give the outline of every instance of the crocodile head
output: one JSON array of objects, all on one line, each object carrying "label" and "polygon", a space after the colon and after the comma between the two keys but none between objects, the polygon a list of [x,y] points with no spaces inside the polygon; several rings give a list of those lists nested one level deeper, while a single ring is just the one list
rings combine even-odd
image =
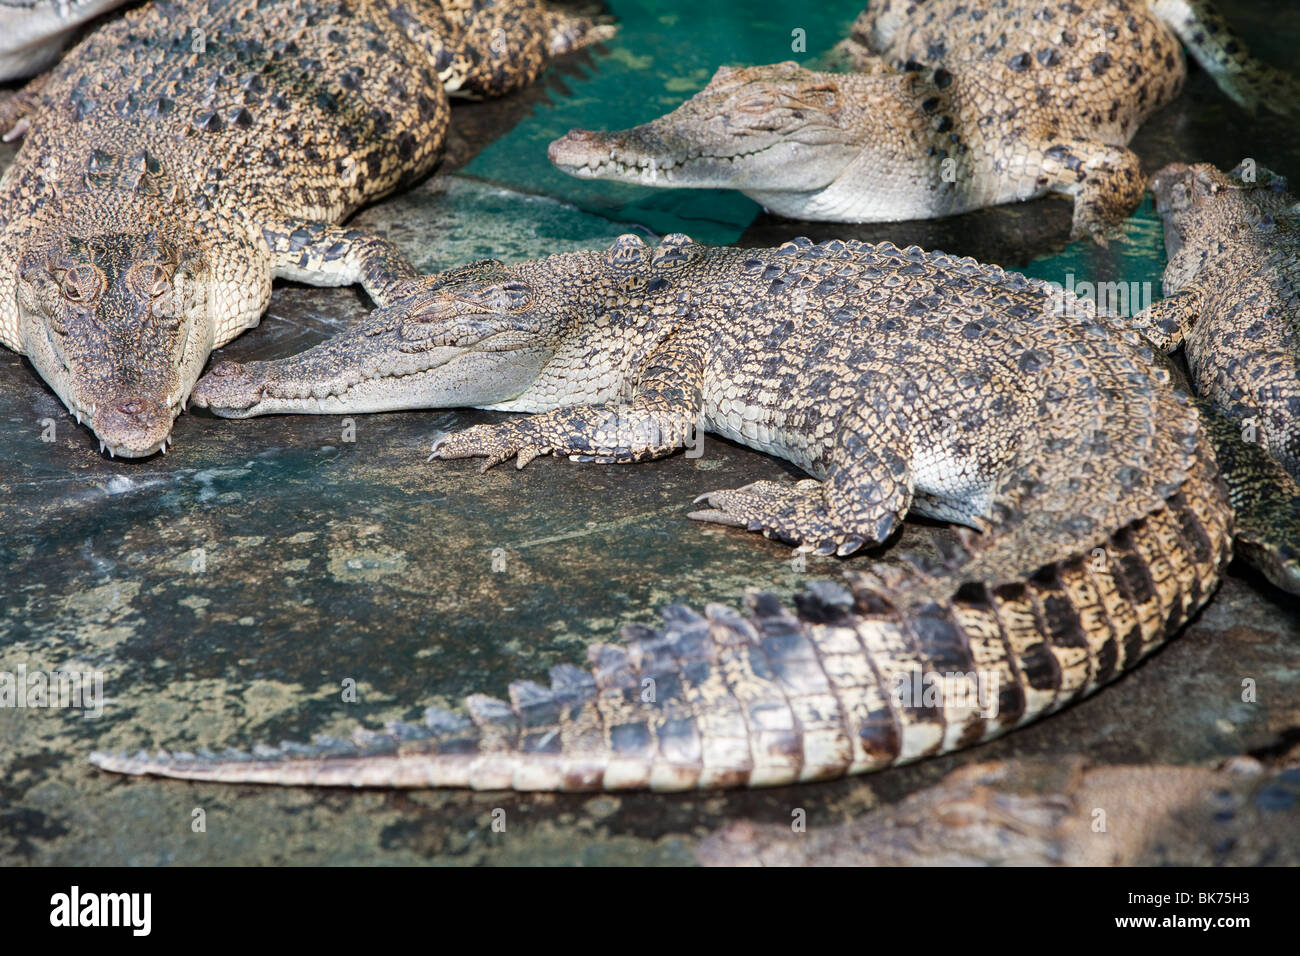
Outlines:
[{"label": "crocodile head", "polygon": [[1166,251],[1169,263],[1165,276],[1165,294],[1171,294],[1193,280],[1203,260],[1203,251],[1234,230],[1255,228],[1287,213],[1290,202],[1285,178],[1263,167],[1242,165],[1226,173],[1209,164],[1192,165],[1173,163],[1159,170],[1152,178],[1150,184],[1164,228]]},{"label": "crocodile head", "polygon": [[143,457],[165,449],[174,419],[178,416],[212,346],[212,334],[206,313],[205,260],[193,245],[147,228],[128,232],[85,231],[72,227],[47,230],[29,244],[19,258],[18,306],[24,349],[34,366],[78,420],[88,423],[101,442],[101,449],[115,456]]},{"label": "crocodile head", "polygon": [[488,406],[511,400],[529,387],[553,354],[560,335],[534,312],[535,294],[530,285],[496,260],[488,260],[413,282],[409,292],[349,329],[302,353],[281,360],[249,363],[221,362],[199,381],[192,396],[194,403],[224,417],[241,418],[274,413],[353,413],[464,406]]},{"label": "crocodile head", "polygon": [[774,191],[800,193],[823,189],[833,183],[863,150],[853,128],[842,76],[805,70],[792,61],[773,65],[719,69],[705,89],[668,114],[645,125],[610,133],[574,130],[549,145],[549,157],[556,166],[575,177],[674,187],[737,188],[749,193]]}]

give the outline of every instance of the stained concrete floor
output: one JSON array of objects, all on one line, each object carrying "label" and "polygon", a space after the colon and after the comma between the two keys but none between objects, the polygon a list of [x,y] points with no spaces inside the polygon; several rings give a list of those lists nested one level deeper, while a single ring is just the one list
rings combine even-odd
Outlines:
[{"label": "stained concrete floor", "polygon": [[[357,863],[689,863],[717,829],[782,824],[804,809],[810,832],[887,808],[977,761],[1058,761],[1078,753],[1100,768],[1131,764],[1211,768],[1230,756],[1252,753],[1278,773],[1300,741],[1300,612],[1290,600],[1238,567],[1194,625],[1136,672],[1068,711],[975,751],[857,780],[752,793],[580,796],[272,789],[127,779],[93,771],[84,758],[91,749],[240,747],[416,717],[427,704],[451,705],[469,691],[501,695],[510,680],[584,658],[584,648],[671,601],[733,601],[749,586],[789,593],[811,576],[834,574],[841,562],[814,558],[799,572],[784,548],[740,532],[692,524],[684,516],[696,493],[789,472],[782,462],[712,439],[703,455],[622,468],[545,460],[480,476],[471,462],[425,464],[432,434],[494,417],[484,412],[441,412],[356,416],[353,434],[338,417],[273,417],[230,423],[199,413],[180,418],[170,454],[135,463],[105,459],[21,357],[0,353],[0,568],[0,670],[100,669],[108,702],[97,720],[69,710],[0,710],[0,862],[40,864]],[[630,36],[556,67],[536,87],[502,102],[457,106],[447,158],[436,177],[357,216],[356,223],[384,231],[427,270],[489,256],[512,260],[607,243],[619,233],[683,231],[758,246],[802,234],[915,242],[1014,266],[1046,278],[1159,280],[1163,249],[1149,204],[1129,222],[1127,241],[1102,248],[1067,242],[1069,207],[1050,200],[931,223],[852,227],[779,221],[738,197],[571,183],[553,173],[535,148],[584,115],[589,126],[629,125],[700,87],[712,63],[706,32],[678,29],[644,4],[613,2],[613,11],[630,29],[653,19],[687,48],[684,54]],[[1240,115],[1198,71],[1179,101],[1146,124],[1134,144],[1150,171],[1173,159],[1206,159],[1228,167],[1247,155],[1284,173],[1300,174],[1300,135],[1286,122]],[[264,321],[213,359],[283,356],[317,342],[366,312],[360,292],[282,284]],[[1244,1],[1223,7],[1253,45],[1283,64],[1300,30],[1300,13]],[[736,20],[750,62],[783,58],[767,50],[808,17],[791,3],[759,22]],[[640,114],[614,116],[603,85],[626,74],[661,89]],[[833,3],[818,15],[824,50],[856,13],[856,3]],[[1274,842],[1300,836],[1294,806],[1275,800],[1267,809],[1283,814]],[[1185,826],[1171,831],[1190,856],[1214,834]],[[897,547],[924,547],[941,530],[915,522]],[[1241,701],[1245,678],[1258,685],[1257,702]],[[357,702],[342,701],[344,681],[356,682]],[[192,830],[195,809],[204,810],[206,832]],[[1238,862],[1287,859],[1263,852]]]}]

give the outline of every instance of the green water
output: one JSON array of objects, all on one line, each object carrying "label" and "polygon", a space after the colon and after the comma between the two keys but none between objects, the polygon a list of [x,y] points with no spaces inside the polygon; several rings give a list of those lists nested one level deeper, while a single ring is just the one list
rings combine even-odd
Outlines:
[{"label": "green water", "polygon": [[[565,91],[483,151],[464,172],[526,191],[546,193],[607,217],[643,224],[656,233],[684,232],[701,242],[734,243],[760,210],[752,200],[733,192],[710,190],[663,190],[602,182],[580,181],[555,170],[546,160],[546,145],[572,128],[622,128],[646,122],[672,109],[705,86],[717,67],[794,60],[809,66],[844,36],[863,5],[855,0],[834,0],[820,4],[719,2],[695,3],[618,0],[608,5],[619,23],[619,33],[582,78],[564,78]],[[793,52],[795,30],[802,30],[806,52]]]}]

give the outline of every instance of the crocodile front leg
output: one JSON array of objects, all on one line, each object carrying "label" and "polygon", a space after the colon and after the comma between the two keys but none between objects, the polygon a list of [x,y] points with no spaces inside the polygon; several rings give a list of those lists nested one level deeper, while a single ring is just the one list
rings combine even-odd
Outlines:
[{"label": "crocodile front leg", "polygon": [[342,286],[360,283],[378,306],[386,306],[411,290],[410,281],[419,277],[418,272],[390,241],[366,231],[308,220],[288,220],[262,226],[262,236],[268,247],[273,277],[295,280],[318,286]]},{"label": "crocodile front leg", "polygon": [[1039,187],[1072,197],[1074,204],[1071,238],[1089,235],[1101,242],[1137,207],[1147,186],[1138,156],[1126,148],[1088,140],[1055,138],[1041,144]]},{"label": "crocodile front leg", "polygon": [[566,455],[574,460],[602,463],[632,463],[663,457],[685,446],[700,416],[704,370],[700,352],[691,345],[670,344],[657,348],[649,357],[629,403],[571,406],[494,425],[477,425],[442,439],[433,446],[431,458],[452,459],[486,456],[482,472],[514,457],[520,469],[542,454]]},{"label": "crocodile front leg", "polygon": [[809,479],[793,483],[761,481],[733,490],[710,492],[695,500],[708,503],[709,508],[689,514],[693,519],[746,528],[820,554],[850,555],[864,546],[882,543],[893,534],[912,503],[914,491],[913,477],[905,451],[909,446],[905,423],[893,416],[873,422],[850,410],[841,441],[832,454],[829,476],[823,483]]}]

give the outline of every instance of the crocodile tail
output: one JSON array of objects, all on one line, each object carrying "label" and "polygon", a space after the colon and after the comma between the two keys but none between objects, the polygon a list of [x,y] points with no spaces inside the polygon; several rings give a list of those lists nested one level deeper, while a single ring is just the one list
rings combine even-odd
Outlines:
[{"label": "crocodile tail", "polygon": [[665,609],[661,627],[625,627],[626,646],[599,645],[590,649],[590,670],[565,665],[552,670],[549,687],[527,681],[510,684],[508,702],[477,695],[466,699],[466,715],[430,708],[423,726],[394,724],[384,732],[359,731],[353,738],[218,754],[92,755],[92,762],[105,770],[199,780],[272,784],[586,791],[643,788],[662,790],[790,784],[880,769],[984,741],[1079,699],[1126,670],[1170,636],[1208,599],[1230,554],[1230,517],[1213,466],[1205,456],[1164,506],[1112,535],[1104,549],[1046,567],[1027,580],[994,588],[965,583],[946,601],[907,599],[907,583],[887,584],[881,574],[851,574],[848,587],[820,581],[788,607],[768,593],[750,594],[744,612],[713,604],[701,614],[681,606]]},{"label": "crocodile tail", "polygon": [[1300,114],[1300,81],[1288,73],[1258,61],[1250,53],[1245,43],[1231,28],[1208,0],[1149,0],[1152,11],[1178,36],[1190,54],[1213,78],[1222,91],[1241,106],[1253,113],[1261,106],[1281,115],[1290,116]]}]

